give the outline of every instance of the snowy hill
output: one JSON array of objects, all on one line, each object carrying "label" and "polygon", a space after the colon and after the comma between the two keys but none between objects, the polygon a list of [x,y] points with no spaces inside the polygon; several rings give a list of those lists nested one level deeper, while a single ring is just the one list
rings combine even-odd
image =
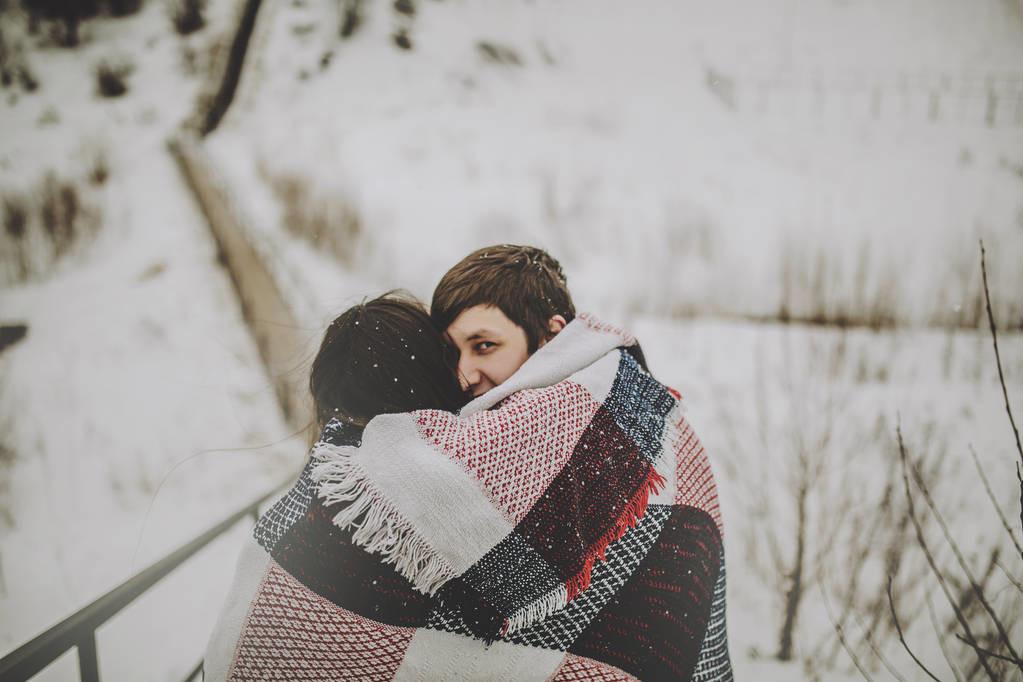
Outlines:
[{"label": "snowy hill", "polygon": [[[987,239],[1000,288],[1023,291],[1018,268],[1023,200],[1023,17],[1008,3],[907,2],[841,2],[807,8],[793,2],[723,3],[649,2],[624,10],[618,4],[421,2],[413,19],[371,4],[350,39],[337,38],[343,15],[314,3],[272,3],[262,12],[238,102],[212,141],[254,212],[254,222],[276,224],[273,196],[296,232],[317,213],[346,224],[353,269],[378,282],[402,271],[415,292],[426,295],[453,255],[495,241],[527,241],[547,245],[564,260],[587,307],[632,314],[778,316],[874,323],[974,324],[977,320],[974,252],[978,236]],[[1020,298],[1005,297],[1001,314],[1016,327],[1023,321]],[[392,33],[407,24],[412,50],[397,49]],[[305,183],[305,194],[287,197],[293,180]]]},{"label": "snowy hill", "polygon": [[[383,3],[267,1],[262,6],[236,99],[223,124],[205,143],[256,243],[293,303],[311,345],[334,314],[367,295],[401,285],[426,298],[447,266],[478,245],[520,241],[546,246],[564,263],[578,306],[634,327],[658,376],[682,391],[716,468],[725,512],[732,648],[739,679],[859,679],[836,642],[828,604],[849,619],[848,631],[889,637],[880,646],[910,680],[915,670],[884,626],[867,630],[884,573],[871,553],[856,591],[845,580],[874,520],[884,519],[879,548],[913,541],[891,518],[876,516],[892,474],[895,423],[935,476],[935,494],[980,562],[994,549],[1012,555],[977,487],[967,449],[976,448],[1008,510],[1015,503],[1008,427],[983,323],[976,242],[985,238],[999,320],[1005,328],[1023,321],[1023,5],[1002,0],[837,0],[812,6],[792,0],[644,3],[420,1],[410,17]],[[25,206],[32,234],[42,234],[47,200],[73,186],[77,210],[58,213],[81,234],[58,260],[34,250],[33,275],[0,291],[0,323],[27,323],[28,335],[0,356],[0,643],[8,651],[292,472],[304,453],[302,443],[290,439],[202,217],[165,150],[166,137],[192,113],[210,64],[232,29],[238,3],[209,3],[205,28],[184,38],[173,31],[164,4],[148,1],[137,15],[88,20],[78,49],[47,46],[15,11],[0,14],[5,45],[18,44],[39,86],[0,90],[0,186],[6,206]],[[233,566],[241,529],[98,633],[102,674],[110,679],[178,679],[197,660]],[[797,624],[796,662],[774,662],[786,568],[795,548],[795,490],[808,448],[827,473],[808,497],[814,574]],[[924,564],[909,552],[899,580],[903,613],[926,614]],[[948,667],[925,616],[906,623],[917,651],[944,674]],[[1002,339],[1010,395],[1023,396],[1023,336]],[[97,96],[98,64],[132,63],[121,97]],[[340,37],[348,6],[364,9],[350,37]],[[69,677],[75,661],[67,655],[43,680]],[[825,328],[769,324],[785,317],[826,323]],[[836,328],[835,322],[883,327],[884,333]],[[990,578],[1001,588],[1019,566]],[[308,348],[295,355],[300,380]],[[17,279],[13,259],[2,275]],[[833,537],[844,550],[826,553]]]}]

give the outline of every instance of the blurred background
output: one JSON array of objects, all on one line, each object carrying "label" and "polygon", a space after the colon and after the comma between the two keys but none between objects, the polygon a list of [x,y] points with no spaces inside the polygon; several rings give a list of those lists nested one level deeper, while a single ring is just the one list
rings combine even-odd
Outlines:
[{"label": "blurred background", "polygon": [[[445,270],[476,247],[507,242],[543,246],[562,262],[578,308],[626,326],[640,338],[655,376],[680,390],[715,468],[725,511],[731,653],[739,680],[928,679],[898,638],[941,680],[1023,679],[1023,668],[976,653],[976,646],[1012,658],[1007,642],[1023,642],[1023,578],[1017,448],[1004,395],[1023,418],[1023,6],[1021,0],[759,0],[607,2],[603,0],[0,0],[0,656],[7,653],[299,471],[307,448],[304,387],[309,363],[329,320],[362,298],[403,286],[426,301]],[[251,520],[221,537],[96,631],[102,678],[180,680],[196,665],[213,624]],[[1006,394],[999,379],[981,274],[982,240]],[[77,679],[73,649],[38,678]]]}]

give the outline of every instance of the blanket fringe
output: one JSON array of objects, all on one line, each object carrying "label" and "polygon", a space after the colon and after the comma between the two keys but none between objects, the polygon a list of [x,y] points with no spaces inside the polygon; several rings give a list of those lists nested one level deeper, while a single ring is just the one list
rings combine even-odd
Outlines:
[{"label": "blanket fringe", "polygon": [[606,550],[611,543],[623,537],[629,529],[635,527],[645,514],[651,496],[655,495],[666,485],[666,479],[655,470],[651,468],[646,478],[626,505],[616,522],[590,549],[580,572],[565,581],[569,602],[590,586],[593,567],[597,560],[606,561]]},{"label": "blanket fringe", "polygon": [[542,597],[513,613],[506,621],[505,626],[501,633],[502,636],[510,634],[543,620],[566,606],[569,600],[566,585],[560,585]]},{"label": "blanket fringe", "polygon": [[319,461],[311,472],[313,481],[317,483],[318,494],[326,506],[342,503],[343,507],[333,518],[333,523],[341,529],[354,528],[353,541],[368,552],[379,555],[384,562],[391,564],[422,593],[433,595],[445,583],[456,576],[455,572],[440,555],[417,535],[409,522],[391,505],[372,489],[365,474],[355,461],[355,448],[341,448],[321,441],[314,446],[312,456]]}]

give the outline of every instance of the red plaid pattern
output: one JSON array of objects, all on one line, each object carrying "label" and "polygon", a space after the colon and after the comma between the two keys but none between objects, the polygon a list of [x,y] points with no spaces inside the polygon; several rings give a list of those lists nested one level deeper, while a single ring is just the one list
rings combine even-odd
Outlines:
[{"label": "red plaid pattern", "polygon": [[[497,507],[515,524],[522,520],[569,460],[576,444],[599,407],[587,390],[577,383],[565,381],[547,388],[523,390],[508,398],[500,410],[480,412],[467,421],[447,412],[429,410],[419,412],[418,427],[423,438],[465,467],[483,486]],[[535,408],[539,403],[546,407],[540,413]]]},{"label": "red plaid pattern", "polygon": [[675,500],[675,504],[691,506],[706,511],[717,525],[719,533],[724,533],[714,477],[705,451],[699,439],[686,419],[680,416],[676,426],[680,434],[675,443],[676,468],[678,487]]},{"label": "red plaid pattern", "polygon": [[568,653],[562,664],[549,682],[638,682],[636,678],[612,666],[590,659],[581,657]]},{"label": "red plaid pattern", "polygon": [[335,605],[307,588],[271,560],[265,577],[252,606],[240,637],[229,679],[235,681],[278,679],[285,680],[332,681],[350,679],[383,682],[394,678],[416,629],[389,626],[362,617]]}]

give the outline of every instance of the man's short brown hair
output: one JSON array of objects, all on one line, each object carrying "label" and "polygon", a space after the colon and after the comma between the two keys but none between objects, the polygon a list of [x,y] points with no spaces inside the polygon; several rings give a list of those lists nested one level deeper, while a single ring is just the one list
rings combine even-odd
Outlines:
[{"label": "man's short brown hair", "polygon": [[548,322],[555,315],[562,315],[568,323],[575,317],[575,310],[561,265],[545,251],[536,247],[504,244],[483,248],[470,254],[454,266],[444,275],[434,291],[430,313],[436,327],[443,332],[463,311],[478,305],[495,305],[512,321],[525,331],[530,355],[536,351],[541,342],[550,337]]}]

